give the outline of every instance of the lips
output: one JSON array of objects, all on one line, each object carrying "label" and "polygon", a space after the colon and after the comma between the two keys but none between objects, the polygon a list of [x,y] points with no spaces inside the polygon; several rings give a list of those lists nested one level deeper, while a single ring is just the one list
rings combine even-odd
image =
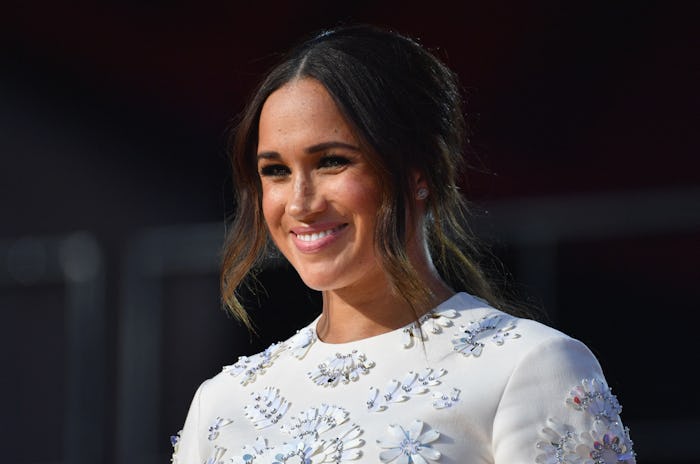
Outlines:
[{"label": "lips", "polygon": [[295,244],[298,249],[303,252],[312,252],[320,250],[334,241],[343,230],[347,227],[348,223],[343,223],[332,226],[328,225],[324,226],[320,225],[310,228],[296,228],[291,230],[292,236]]}]

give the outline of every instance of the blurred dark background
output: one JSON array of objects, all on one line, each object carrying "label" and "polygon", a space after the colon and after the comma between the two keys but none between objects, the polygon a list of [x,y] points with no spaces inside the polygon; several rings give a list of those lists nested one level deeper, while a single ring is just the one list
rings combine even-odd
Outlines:
[{"label": "blurred dark background", "polygon": [[553,325],[586,342],[599,358],[611,385],[624,407],[622,418],[632,431],[640,462],[677,464],[700,461],[694,440],[700,431],[700,408],[692,395],[698,355],[695,314],[700,308],[700,167],[697,138],[697,2],[468,2],[407,4],[403,2],[185,2],[139,1],[76,3],[39,1],[4,4],[0,11],[0,287],[2,375],[0,437],[4,463],[169,463],[169,436],[180,429],[196,386],[238,358],[286,337],[319,312],[318,296],[305,290],[285,265],[272,266],[260,277],[268,290],[253,315],[262,335],[253,338],[220,308],[218,288],[218,258],[226,219],[231,212],[230,178],[225,153],[226,128],[275,56],[312,31],[344,21],[363,21],[389,26],[419,39],[458,72],[465,85],[475,153],[463,184],[476,209],[474,224],[528,300],[543,307]]}]

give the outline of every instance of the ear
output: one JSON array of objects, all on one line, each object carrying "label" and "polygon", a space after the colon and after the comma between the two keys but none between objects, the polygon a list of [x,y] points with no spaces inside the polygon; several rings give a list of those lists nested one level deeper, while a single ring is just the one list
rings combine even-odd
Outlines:
[{"label": "ear", "polygon": [[421,201],[426,199],[429,193],[427,182],[423,173],[417,170],[413,170],[411,174],[412,178],[411,186],[413,194],[413,197],[417,200]]},{"label": "ear", "polygon": [[414,192],[421,188],[427,188],[427,182],[422,172],[415,169],[411,171],[412,183],[412,188]]}]

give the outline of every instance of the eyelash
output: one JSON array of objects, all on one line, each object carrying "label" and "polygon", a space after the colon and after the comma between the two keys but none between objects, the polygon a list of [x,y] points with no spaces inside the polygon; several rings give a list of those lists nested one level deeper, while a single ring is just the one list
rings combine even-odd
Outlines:
[{"label": "eyelash", "polygon": [[289,169],[285,166],[281,164],[274,164],[270,165],[263,166],[260,170],[260,175],[264,177],[281,177],[289,173]]},{"label": "eyelash", "polygon": [[319,167],[324,168],[324,167],[331,168],[336,168],[340,167],[345,166],[351,163],[349,159],[343,156],[339,155],[330,154],[328,155],[324,155],[319,161]]},{"label": "eyelash", "polygon": [[[337,155],[329,154],[330,155],[325,155],[319,160],[318,167],[319,169],[330,168],[328,169],[339,168],[351,164],[351,160],[341,155]],[[262,167],[260,170],[260,175],[264,177],[282,177],[287,175],[290,173],[290,169],[283,164],[271,164]]]}]

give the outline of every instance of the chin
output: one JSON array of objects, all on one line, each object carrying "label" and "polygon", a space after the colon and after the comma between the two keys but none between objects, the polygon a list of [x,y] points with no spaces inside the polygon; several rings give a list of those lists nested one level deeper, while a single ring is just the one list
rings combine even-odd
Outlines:
[{"label": "chin", "polygon": [[306,286],[315,291],[323,291],[332,290],[338,288],[339,286],[325,279],[315,278],[310,278],[312,279],[302,277],[302,280]]}]

